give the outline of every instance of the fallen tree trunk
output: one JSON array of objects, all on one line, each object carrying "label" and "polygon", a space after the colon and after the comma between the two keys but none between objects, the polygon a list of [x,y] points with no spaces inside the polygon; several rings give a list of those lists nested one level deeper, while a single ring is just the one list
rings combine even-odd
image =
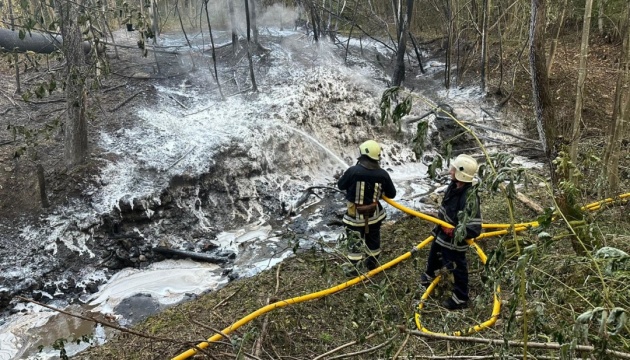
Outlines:
[{"label": "fallen tree trunk", "polygon": [[[0,51],[7,52],[24,52],[31,51],[36,53],[47,54],[53,53],[55,51],[61,49],[63,42],[61,35],[57,34],[32,31],[26,33],[23,39],[20,39],[19,32],[0,28]],[[83,43],[83,51],[88,54],[91,49],[91,44],[85,40]]]},{"label": "fallen tree trunk", "polygon": [[174,256],[184,258],[189,258],[193,260],[220,264],[227,263],[229,259],[227,256],[219,256],[211,254],[201,253],[189,251],[172,249],[160,246],[153,248],[154,252],[169,256]]}]

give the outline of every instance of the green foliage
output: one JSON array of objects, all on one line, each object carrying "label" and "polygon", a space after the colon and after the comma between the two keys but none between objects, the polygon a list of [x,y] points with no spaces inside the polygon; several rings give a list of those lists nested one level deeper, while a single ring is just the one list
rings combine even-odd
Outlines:
[{"label": "green foliage", "polygon": [[428,122],[424,121],[421,121],[417,124],[416,133],[412,141],[413,145],[413,150],[417,158],[421,157],[424,151],[425,143],[425,139],[427,138],[429,127]]},{"label": "green foliage", "polygon": [[[497,191],[500,185],[507,183],[506,186],[506,195],[511,199],[515,199],[517,192],[515,185],[521,182],[526,182],[527,174],[524,168],[513,166],[514,155],[506,153],[497,153],[495,154],[490,154],[489,158],[492,164],[492,168],[485,164],[480,164],[479,175],[483,180],[484,187],[490,191]],[[494,168],[494,172],[490,170]]]},{"label": "green foliage", "polygon": [[392,87],[385,90],[382,95],[380,104],[381,116],[381,124],[385,124],[390,120],[395,124],[397,124],[400,132],[401,129],[401,119],[405,116],[409,114],[412,108],[412,103],[411,96],[408,95],[401,100],[399,100],[401,89],[400,87]]},{"label": "green foliage", "polygon": [[435,156],[433,159],[432,163],[429,165],[428,170],[428,174],[431,179],[436,179],[438,172],[442,167],[443,165],[443,161],[441,156]]},{"label": "green foliage", "polygon": [[34,128],[22,125],[7,125],[7,129],[11,132],[14,140],[20,140],[17,148],[14,152],[13,157],[18,158],[30,151],[31,155],[36,158],[37,154],[37,147],[41,144],[51,139],[52,135],[59,130],[62,125],[60,118],[56,117],[41,128]]}]

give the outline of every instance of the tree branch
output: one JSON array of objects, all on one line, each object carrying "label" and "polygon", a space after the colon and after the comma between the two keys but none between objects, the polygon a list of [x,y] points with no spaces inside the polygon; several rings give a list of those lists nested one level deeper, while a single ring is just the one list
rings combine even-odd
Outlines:
[{"label": "tree branch", "polygon": [[[416,330],[410,330],[402,326],[398,326],[400,330],[415,336],[429,338],[437,340],[445,340],[461,342],[478,343],[503,346],[506,345],[512,347],[521,347],[525,346],[525,343],[521,341],[513,341],[515,340],[506,341],[502,339],[490,339],[459,336],[446,335],[427,333]],[[547,343],[531,342],[527,342],[527,347],[530,348],[554,350],[560,350],[563,345],[558,343],[551,342]],[[605,349],[606,354],[623,359],[630,359],[630,353],[626,353],[609,349]],[[581,345],[576,345],[573,349],[576,351],[593,352],[597,350],[592,346]]]}]

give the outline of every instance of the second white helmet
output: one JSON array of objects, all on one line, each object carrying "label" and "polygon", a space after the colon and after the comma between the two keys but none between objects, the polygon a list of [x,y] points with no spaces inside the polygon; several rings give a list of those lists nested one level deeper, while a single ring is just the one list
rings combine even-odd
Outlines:
[{"label": "second white helmet", "polygon": [[465,154],[461,154],[451,161],[451,167],[455,169],[455,178],[459,181],[467,183],[471,183],[478,169],[478,164],[476,160],[472,157]]}]

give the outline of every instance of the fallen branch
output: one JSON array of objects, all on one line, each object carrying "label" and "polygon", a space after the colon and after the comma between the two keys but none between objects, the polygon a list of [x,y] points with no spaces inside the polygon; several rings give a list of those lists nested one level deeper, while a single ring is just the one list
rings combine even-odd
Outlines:
[{"label": "fallen branch", "polygon": [[[535,202],[525,195],[520,192],[516,191],[516,198],[527,207],[540,214],[544,213],[544,208],[540,205]],[[503,190],[507,189],[506,188],[506,185],[502,183],[498,186]]]},{"label": "fallen branch", "polygon": [[176,161],[170,166],[164,171],[167,171],[169,170],[178,164],[182,159],[193,151],[196,147],[194,145],[191,149],[184,154]]},{"label": "fallen branch", "polygon": [[242,286],[239,288],[234,292],[226,298],[221,301],[214,306],[211,310],[216,310],[217,308],[225,303],[243,289],[244,286]]},{"label": "fallen branch", "polygon": [[[411,335],[439,340],[446,340],[460,342],[478,343],[502,346],[506,345],[512,347],[524,347],[525,343],[521,341],[513,341],[515,340],[506,341],[503,339],[490,339],[460,336],[444,335],[431,333],[427,333],[416,330],[409,330],[403,326],[399,326],[400,331],[410,333]],[[561,350],[563,345],[555,342],[544,343],[534,342],[527,342],[527,348],[554,350]],[[604,349],[606,354],[623,359],[630,359],[630,353],[626,353],[608,349]],[[574,351],[593,352],[600,349],[595,349],[595,347],[586,345],[576,345],[573,349]]]},{"label": "fallen branch", "polygon": [[406,345],[408,341],[409,337],[410,339],[410,335],[409,332],[403,341],[403,342],[400,346],[398,350],[394,355],[392,358],[392,360],[396,360]]},{"label": "fallen branch", "polygon": [[[231,337],[226,334],[220,330],[217,329],[202,323],[198,321],[191,318],[188,319],[195,324],[200,326],[204,328],[205,329],[221,334],[224,338],[228,340],[228,341],[224,343],[230,345],[232,341]],[[218,343],[222,341],[217,342]]]},{"label": "fallen branch", "polygon": [[153,248],[153,251],[157,253],[185,258],[189,258],[193,260],[202,261],[213,263],[217,263],[222,264],[228,262],[228,257],[223,257],[217,256],[210,254],[200,253],[189,251],[172,249],[160,246],[158,246]]},{"label": "fallen branch", "polygon": [[146,88],[145,90],[141,90],[135,93],[126,99],[116,106],[109,111],[112,112],[113,112],[117,110],[126,104],[141,93],[146,92]]},{"label": "fallen branch", "polygon": [[126,81],[125,83],[114,86],[107,88],[103,89],[102,92],[105,93],[119,88],[122,87],[126,86],[128,84]]},{"label": "fallen branch", "polygon": [[380,344],[370,348],[352,353],[349,353],[329,358],[329,360],[339,359],[361,355],[373,352],[381,348],[386,346],[394,340],[397,336],[398,335],[394,335],[394,336],[390,338],[384,342]]},{"label": "fallen branch", "polygon": [[[360,343],[359,341],[353,341],[348,343],[347,343],[340,346],[314,358],[311,360],[319,360],[327,356],[337,352],[346,348]],[[365,337],[364,341],[368,340],[373,337],[381,333],[382,332],[375,332]]]}]

